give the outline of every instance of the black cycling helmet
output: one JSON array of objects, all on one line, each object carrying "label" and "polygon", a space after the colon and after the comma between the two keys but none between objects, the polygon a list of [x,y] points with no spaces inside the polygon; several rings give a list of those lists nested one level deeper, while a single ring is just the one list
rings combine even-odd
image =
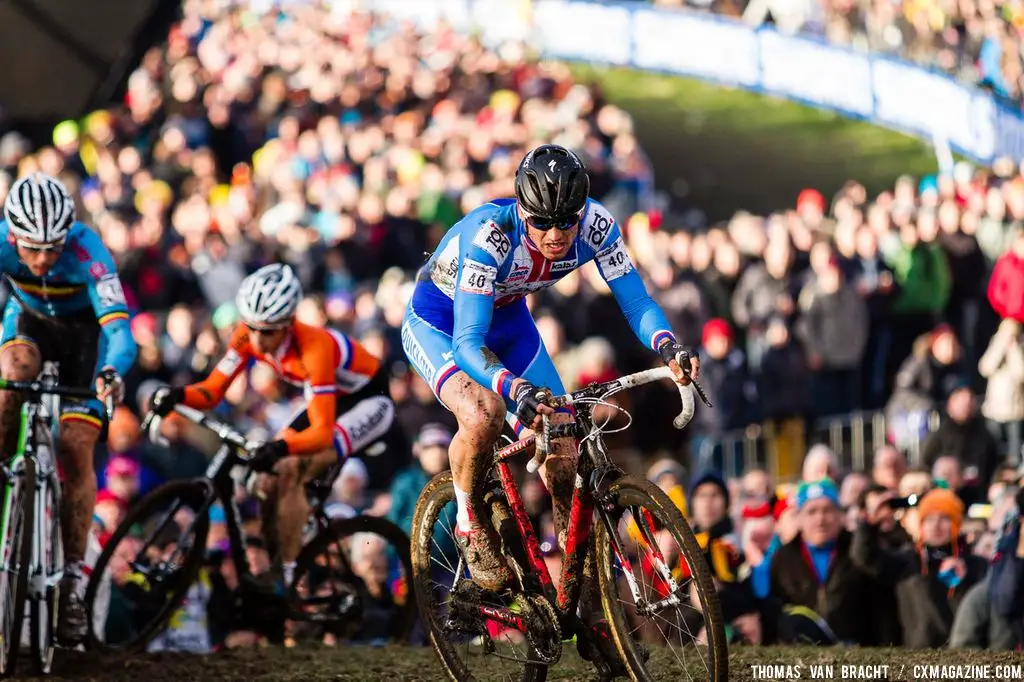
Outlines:
[{"label": "black cycling helmet", "polygon": [[517,200],[525,212],[537,219],[538,223],[554,224],[574,220],[584,207],[589,194],[589,178],[582,162],[575,153],[559,145],[547,144],[536,148],[526,154],[516,173],[515,186]]}]

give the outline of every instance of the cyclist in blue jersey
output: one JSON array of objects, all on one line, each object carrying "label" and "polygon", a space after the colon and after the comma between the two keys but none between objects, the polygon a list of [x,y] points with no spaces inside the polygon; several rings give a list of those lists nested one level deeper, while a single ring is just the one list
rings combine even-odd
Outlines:
[{"label": "cyclist in blue jersey", "polygon": [[[37,377],[44,361],[57,361],[61,384],[95,388],[102,399],[112,395],[117,403],[123,399],[123,378],[135,360],[137,349],[131,333],[125,298],[113,258],[97,234],[75,219],[75,205],[61,181],[38,172],[15,181],[4,203],[4,221],[0,223],[0,267],[11,291],[3,316],[3,333],[0,342],[0,372],[6,380],[31,380]],[[83,402],[64,400],[60,417],[61,435],[57,451],[63,477],[60,515],[66,564],[59,592],[58,639],[65,645],[79,643],[86,633],[87,615],[79,591],[88,536],[96,493],[93,453],[102,424],[103,407],[99,399]],[[17,431],[20,399],[16,393],[0,392],[0,445],[10,454]]]},{"label": "cyclist in blue jersey", "polygon": [[[449,231],[421,271],[402,326],[403,348],[416,371],[429,383],[438,399],[454,413],[460,427],[449,449],[458,507],[456,537],[464,549],[473,582],[487,590],[501,590],[511,577],[490,524],[476,521],[484,517],[478,489],[507,411],[518,434],[525,427],[537,428],[540,414],[552,414],[553,423],[570,419],[545,404],[545,397],[565,391],[527,308],[524,296],[549,286],[593,259],[639,340],[662,356],[682,384],[699,375],[699,358],[678,344],[661,309],[652,300],[630,260],[619,229],[611,215],[600,203],[589,199],[589,179],[581,160],[572,152],[557,145],[543,145],[526,154],[516,173],[516,200],[497,200],[472,211]],[[572,442],[556,443],[541,473],[552,496],[556,527],[563,550],[575,470],[575,448]]]}]

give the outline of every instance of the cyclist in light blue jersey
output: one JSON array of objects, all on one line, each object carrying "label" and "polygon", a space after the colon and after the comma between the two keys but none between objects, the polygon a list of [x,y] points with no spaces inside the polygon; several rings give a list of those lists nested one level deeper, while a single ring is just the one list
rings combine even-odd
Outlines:
[{"label": "cyclist in light blue jersey", "polygon": [[[628,255],[620,230],[606,208],[589,198],[589,180],[583,164],[573,152],[555,145],[543,145],[526,154],[516,174],[516,199],[493,201],[471,212],[448,232],[420,273],[402,327],[403,347],[412,365],[457,420],[460,427],[449,449],[458,507],[456,535],[465,552],[473,581],[487,590],[500,590],[512,577],[489,523],[476,522],[483,515],[478,490],[507,412],[515,430],[538,426],[540,414],[553,414],[552,422],[568,420],[543,402],[546,396],[565,392],[527,308],[524,296],[549,286],[593,259],[640,342],[659,353],[682,384],[699,375],[698,358],[678,344],[662,311],[649,296]],[[557,442],[541,473],[552,496],[555,522],[563,550],[575,470],[575,444]]]},{"label": "cyclist in light blue jersey", "polygon": [[[75,220],[74,202],[62,182],[37,172],[15,181],[4,203],[4,221],[0,222],[0,267],[11,291],[3,316],[3,333],[0,339],[0,373],[7,380],[34,380],[39,374],[43,361],[57,361],[61,384],[85,388],[94,387],[102,399],[112,395],[118,403],[123,398],[124,380],[138,352],[131,332],[125,298],[113,258],[96,233]],[[86,609],[78,593],[96,493],[93,453],[102,425],[103,407],[99,400],[84,402],[64,400],[60,417],[61,435],[57,451],[63,477],[60,515],[66,564],[60,588],[58,639],[65,645],[77,644],[85,637],[87,623]],[[17,394],[0,391],[0,456],[5,457],[13,451],[21,400]]]}]

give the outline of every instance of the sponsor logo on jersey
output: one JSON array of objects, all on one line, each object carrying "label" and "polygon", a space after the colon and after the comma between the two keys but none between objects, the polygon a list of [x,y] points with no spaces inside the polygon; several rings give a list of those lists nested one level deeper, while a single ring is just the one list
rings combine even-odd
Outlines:
[{"label": "sponsor logo on jersey", "polygon": [[427,354],[413,333],[409,324],[402,324],[401,333],[402,344],[407,356],[419,374],[425,379],[429,381],[435,372],[435,367],[430,361]]},{"label": "sponsor logo on jersey", "polygon": [[494,282],[498,271],[495,267],[483,264],[471,259],[466,259],[463,264],[461,276],[459,282],[459,289],[466,293],[490,296],[494,290]]},{"label": "sponsor logo on jersey", "polygon": [[96,261],[91,264],[89,268],[89,272],[93,277],[95,279],[99,279],[108,273],[106,266],[102,262]]},{"label": "sponsor logo on jersey", "polygon": [[115,274],[108,274],[100,279],[96,284],[96,290],[102,306],[107,307],[121,306],[126,305],[125,295],[119,277]]},{"label": "sponsor logo on jersey", "polygon": [[509,238],[495,221],[489,219],[478,231],[472,243],[492,256],[497,263],[502,263],[511,251],[512,246]]},{"label": "sponsor logo on jersey", "polygon": [[614,226],[614,220],[606,210],[597,205],[591,204],[589,208],[587,224],[584,230],[584,237],[586,242],[595,250],[600,249],[604,243]]},{"label": "sponsor logo on jersey", "polygon": [[229,349],[217,365],[215,369],[228,376],[232,374],[239,368],[241,361],[241,357],[238,352],[233,349]]},{"label": "sponsor logo on jersey", "polygon": [[521,263],[516,263],[511,271],[504,281],[507,283],[518,282],[526,279],[529,275],[531,271],[531,267],[529,265]]},{"label": "sponsor logo on jersey", "polygon": [[562,273],[574,270],[577,266],[577,258],[573,258],[567,260],[559,261],[552,264],[549,271],[553,274],[558,273]]}]

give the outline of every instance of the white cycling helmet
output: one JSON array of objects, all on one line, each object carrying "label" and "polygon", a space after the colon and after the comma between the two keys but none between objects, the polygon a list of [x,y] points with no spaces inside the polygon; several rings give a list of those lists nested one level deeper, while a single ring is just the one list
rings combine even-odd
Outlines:
[{"label": "white cycling helmet", "polygon": [[263,267],[244,279],[236,298],[236,304],[240,318],[247,325],[254,327],[271,328],[284,326],[292,320],[302,295],[301,285],[290,266],[281,264],[272,264]]},{"label": "white cycling helmet", "polygon": [[4,214],[12,234],[18,239],[47,244],[63,243],[71,226],[75,221],[75,207],[73,199],[63,184],[53,177],[37,172],[18,179],[9,190],[4,206]]}]

